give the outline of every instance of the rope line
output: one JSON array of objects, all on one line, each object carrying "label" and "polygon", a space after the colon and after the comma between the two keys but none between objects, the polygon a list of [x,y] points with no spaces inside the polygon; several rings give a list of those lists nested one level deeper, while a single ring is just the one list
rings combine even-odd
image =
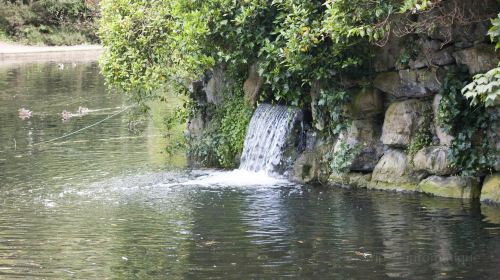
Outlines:
[{"label": "rope line", "polygon": [[73,135],[93,127],[122,113],[134,106],[128,106],[123,109],[95,123],[77,130],[67,134],[45,141],[33,144],[33,146],[35,146],[45,144],[56,141],[62,139],[66,138]]}]

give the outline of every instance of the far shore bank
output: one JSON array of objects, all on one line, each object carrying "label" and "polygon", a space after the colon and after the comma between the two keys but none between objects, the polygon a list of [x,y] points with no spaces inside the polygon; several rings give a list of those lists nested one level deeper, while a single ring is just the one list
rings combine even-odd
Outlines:
[{"label": "far shore bank", "polygon": [[99,45],[87,45],[65,46],[29,46],[10,43],[0,42],[0,65],[7,65],[34,62],[48,62],[52,61],[57,62],[71,62],[94,61],[98,59],[103,50],[103,47]]}]

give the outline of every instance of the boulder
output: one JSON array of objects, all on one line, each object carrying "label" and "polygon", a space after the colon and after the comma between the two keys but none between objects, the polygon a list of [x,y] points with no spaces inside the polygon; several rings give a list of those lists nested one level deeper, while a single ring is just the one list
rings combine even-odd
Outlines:
[{"label": "boulder", "polygon": [[381,140],[383,144],[395,147],[405,147],[410,144],[412,138],[415,134],[420,126],[424,125],[425,121],[425,115],[430,113],[430,103],[413,99],[412,100],[400,101],[392,103],[386,111],[385,118],[382,130],[382,135]]},{"label": "boulder", "polygon": [[470,199],[474,199],[479,198],[480,194],[480,190],[479,179],[475,177],[452,177],[432,176],[419,183],[418,188],[419,191],[437,196],[453,198]]},{"label": "boulder", "polygon": [[374,88],[364,88],[357,91],[352,94],[352,100],[346,108],[348,112],[352,119],[362,119],[371,118],[383,113],[384,107],[383,93]]},{"label": "boulder", "polygon": [[442,43],[436,40],[432,40],[425,38],[420,38],[418,42],[421,49],[417,57],[409,62],[409,68],[416,69],[434,66],[443,66],[453,64],[455,60],[452,54],[453,50],[453,47],[442,47]]},{"label": "boulder", "polygon": [[433,68],[431,69],[406,69],[395,72],[385,72],[377,75],[374,80],[374,86],[378,89],[388,94],[395,99],[402,99],[424,97],[429,96],[434,93],[438,92],[441,86],[441,70]]},{"label": "boulder", "polygon": [[449,167],[449,163],[448,158],[449,148],[442,146],[433,146],[429,147],[426,147],[418,151],[414,157],[413,162],[415,170],[421,171],[425,171],[431,174],[440,175],[448,175],[453,173],[453,170]]},{"label": "boulder", "polygon": [[494,131],[490,131],[488,132],[488,136],[490,143],[490,148],[494,151],[496,152],[496,163],[494,167],[496,171],[500,172],[500,106],[496,105],[498,106],[494,107],[487,108],[488,113],[496,118],[496,128]]},{"label": "boulder", "polygon": [[263,78],[260,76],[258,71],[259,69],[258,63],[255,63],[250,66],[248,77],[243,85],[243,90],[245,95],[245,99],[248,104],[252,106],[255,106],[261,92],[263,83]]},{"label": "boulder", "polygon": [[[489,18],[496,17],[500,8],[498,1],[494,0],[476,0],[472,1],[456,0],[448,0],[441,3],[439,8],[429,10],[428,12],[420,13],[418,17],[418,23],[423,26],[428,26],[428,36],[433,39],[441,41],[445,44],[452,43],[458,47],[467,47],[471,46],[476,42],[482,42],[488,40],[487,33],[490,26]],[[442,22],[439,24],[430,24],[437,20]]]},{"label": "boulder", "polygon": [[387,150],[376,166],[372,174],[372,178],[368,188],[389,190],[408,191],[414,191],[417,189],[417,185],[421,178],[420,174],[413,172],[408,163],[407,156],[403,151],[397,150]]},{"label": "boulder", "polygon": [[350,172],[351,173],[347,173],[341,174],[333,173],[329,176],[328,180],[329,184],[334,185],[339,185],[344,187],[348,187],[365,188],[369,185],[371,178],[372,175],[370,173],[366,173]]},{"label": "boulder", "polygon": [[[453,136],[452,136],[445,132],[443,128],[440,125],[438,121],[437,117],[434,117],[434,124],[436,136],[438,137],[440,146],[441,145],[450,146],[453,139]],[[434,97],[432,106],[433,108],[433,112],[434,116],[438,116],[439,107],[442,97],[443,96],[439,94]]]},{"label": "boulder", "polygon": [[373,67],[376,72],[381,72],[388,71],[394,69],[397,61],[400,55],[401,49],[401,41],[404,39],[394,35],[391,31],[391,35],[389,39],[386,44],[382,47],[375,46],[373,49],[374,51]]},{"label": "boulder", "polygon": [[486,44],[478,44],[476,46],[458,51],[453,53],[457,63],[462,64],[467,66],[471,75],[474,75],[480,73],[484,73],[496,67],[500,59],[500,55],[496,52],[495,53],[494,45]]},{"label": "boulder", "polygon": [[313,121],[314,126],[317,130],[322,131],[323,131],[325,127],[325,123],[324,119],[320,117],[320,110],[317,105],[318,104],[321,85],[319,81],[317,81],[312,84],[310,92],[311,102],[311,110]]},{"label": "boulder", "polygon": [[362,145],[361,152],[354,159],[350,169],[354,171],[372,171],[380,158],[383,154],[383,145],[380,140],[381,130],[381,123],[379,119],[371,118],[373,119],[359,120],[353,120],[350,127],[347,132],[346,139],[351,146],[358,145]]},{"label": "boulder", "polygon": [[197,138],[201,136],[205,127],[205,121],[201,113],[202,112],[197,112],[194,116],[189,119],[187,123],[187,131],[185,135],[188,139]]},{"label": "boulder", "polygon": [[204,89],[206,96],[207,102],[219,105],[224,101],[224,91],[227,89],[229,81],[227,79],[225,75],[223,66],[219,65],[206,75],[210,77],[205,85]]},{"label": "boulder", "polygon": [[295,162],[293,168],[293,173],[292,180],[299,183],[305,184],[317,181],[319,179],[320,171],[320,162],[321,158],[318,154],[313,151],[307,151],[302,153]]},{"label": "boulder", "polygon": [[493,174],[486,177],[481,191],[481,201],[487,202],[500,203],[500,173],[495,173],[497,174]]}]

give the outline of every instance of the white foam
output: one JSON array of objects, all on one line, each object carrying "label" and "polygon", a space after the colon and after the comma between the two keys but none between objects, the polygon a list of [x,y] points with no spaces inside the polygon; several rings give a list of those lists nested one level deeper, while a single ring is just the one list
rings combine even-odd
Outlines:
[{"label": "white foam", "polygon": [[290,183],[286,179],[280,178],[274,178],[267,175],[265,171],[254,172],[238,169],[231,171],[219,171],[211,172],[207,175],[194,179],[179,184],[182,185],[187,185],[210,186],[233,186],[237,187],[244,186],[274,186],[281,185]]}]

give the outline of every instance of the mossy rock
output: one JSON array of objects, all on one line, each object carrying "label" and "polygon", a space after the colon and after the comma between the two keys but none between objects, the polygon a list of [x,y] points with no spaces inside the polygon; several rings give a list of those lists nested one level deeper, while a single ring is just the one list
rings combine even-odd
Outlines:
[{"label": "mossy rock", "polygon": [[373,181],[368,184],[368,189],[384,190],[402,192],[413,192],[417,191],[418,188],[418,184],[414,183],[392,183],[376,181]]},{"label": "mossy rock", "polygon": [[498,174],[494,174],[487,176],[484,182],[481,193],[481,201],[486,202],[491,202],[500,204],[500,173],[496,173]]},{"label": "mossy rock", "polygon": [[364,188],[368,187],[369,184],[371,179],[371,173],[370,173],[349,172],[351,173],[344,173],[340,174],[336,173],[332,173],[328,179],[328,183],[331,185],[339,185],[347,187]]},{"label": "mossy rock", "polygon": [[418,187],[418,191],[425,193],[430,194],[437,196],[453,198],[470,199],[474,199],[479,198],[480,194],[480,187],[478,178],[474,177],[452,177],[432,176],[419,183]]}]

